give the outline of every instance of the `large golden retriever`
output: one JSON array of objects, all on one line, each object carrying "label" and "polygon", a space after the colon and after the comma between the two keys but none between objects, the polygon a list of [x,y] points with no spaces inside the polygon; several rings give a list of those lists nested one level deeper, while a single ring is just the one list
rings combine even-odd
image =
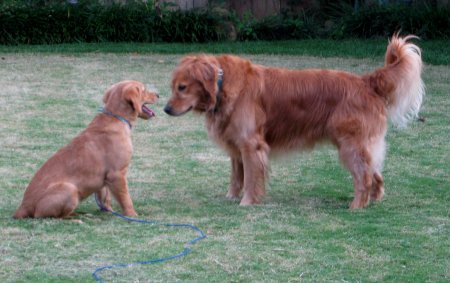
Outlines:
[{"label": "large golden retriever", "polygon": [[153,111],[145,105],[157,102],[158,96],[155,92],[148,91],[142,83],[135,81],[122,81],[110,87],[106,92],[103,98],[104,106],[85,130],[72,140],[69,144],[62,148],[43,164],[34,176],[26,189],[22,203],[15,213],[13,218],[35,217],[33,218],[52,217],[62,218],[72,215],[79,202],[93,193],[97,193],[104,205],[110,209],[110,201],[109,192],[113,194],[126,216],[135,216],[136,212],[129,194],[126,175],[132,152],[131,129],[137,118],[149,119],[155,115]]},{"label": "large golden retriever", "polygon": [[421,76],[422,65],[421,49],[408,41],[416,36],[402,37],[397,34],[391,38],[386,51],[384,67],[362,76],[342,71],[322,69],[290,70],[257,65],[239,57],[227,55],[221,56],[200,55],[184,57],[174,70],[171,84],[172,94],[164,110],[168,115],[179,116],[191,110],[206,115],[206,126],[211,138],[227,151],[231,159],[231,177],[227,198],[238,198],[243,193],[240,205],[258,204],[265,193],[269,153],[285,152],[289,150],[313,148],[318,142],[329,141],[338,148],[340,160],[353,176],[355,196],[351,205],[352,209],[365,207],[371,199],[380,200],[384,193],[384,181],[381,173],[385,154],[385,137],[388,117],[397,125],[403,126],[417,115],[424,95],[424,88]]}]

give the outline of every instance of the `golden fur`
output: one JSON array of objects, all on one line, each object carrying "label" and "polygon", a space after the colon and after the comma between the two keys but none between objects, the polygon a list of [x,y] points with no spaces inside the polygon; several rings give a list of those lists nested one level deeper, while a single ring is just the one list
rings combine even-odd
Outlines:
[{"label": "golden fur", "polygon": [[[97,194],[106,207],[110,209],[110,191],[121,207],[125,215],[130,216],[136,215],[128,190],[126,175],[132,152],[131,129],[126,123],[110,115],[99,113],[87,127],[67,145],[62,148],[43,164],[32,179],[25,192],[22,203],[15,213],[13,218],[38,217],[67,217],[73,213],[79,202],[93,193]],[[142,83],[135,81],[122,81],[110,87],[104,95],[105,110],[127,119],[133,125],[138,117],[148,119],[155,114],[143,104],[155,103],[158,97],[156,93],[147,91]]]},{"label": "golden fur", "polygon": [[[230,157],[232,166],[228,198],[238,198],[243,193],[241,205],[258,204],[265,193],[269,153],[284,152],[294,149],[312,149],[317,142],[329,141],[337,147],[341,162],[353,175],[355,196],[350,208],[361,208],[367,205],[370,199],[380,200],[385,192],[381,173],[385,151],[385,138],[388,115],[395,124],[403,126],[418,114],[424,92],[421,76],[422,63],[420,48],[407,41],[415,36],[400,37],[396,34],[392,38],[387,48],[384,67],[362,76],[342,71],[322,69],[290,70],[279,68],[272,68],[254,64],[247,60],[231,55],[218,56],[202,55],[184,57],[172,73],[172,94],[164,110],[170,115],[179,116],[191,110],[205,114],[207,129],[211,138],[227,151]],[[222,86],[219,90],[219,69],[223,70]]]}]

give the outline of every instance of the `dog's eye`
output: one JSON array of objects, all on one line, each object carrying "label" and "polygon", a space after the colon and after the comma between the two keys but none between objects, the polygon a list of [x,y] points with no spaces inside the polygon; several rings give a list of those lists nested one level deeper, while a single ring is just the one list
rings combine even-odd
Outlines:
[{"label": "dog's eye", "polygon": [[186,89],[186,85],[184,85],[180,84],[179,86],[178,84],[178,91],[182,92],[183,91]]}]

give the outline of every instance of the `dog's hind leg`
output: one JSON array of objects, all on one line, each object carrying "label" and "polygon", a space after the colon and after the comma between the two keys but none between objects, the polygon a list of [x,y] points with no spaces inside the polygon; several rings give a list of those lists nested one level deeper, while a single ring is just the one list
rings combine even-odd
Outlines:
[{"label": "dog's hind leg", "polygon": [[372,200],[379,201],[383,198],[384,194],[384,181],[382,176],[380,173],[376,172],[373,176],[373,185],[372,190],[370,196]]},{"label": "dog's hind leg", "polygon": [[229,199],[234,200],[239,198],[242,191],[244,178],[244,169],[242,161],[238,158],[231,157],[231,168],[230,183],[228,192],[226,196]]},{"label": "dog's hind leg", "polygon": [[373,172],[371,164],[372,158],[368,150],[364,147],[353,145],[349,142],[341,146],[339,150],[340,158],[343,163],[348,169],[351,173],[353,178],[355,195],[353,200],[350,206],[351,209],[364,208],[368,204],[369,200],[369,194],[372,189],[373,179]]},{"label": "dog's hind leg", "polygon": [[382,171],[385,154],[385,147],[384,134],[383,134],[370,146],[371,152],[373,159],[373,172],[374,170],[373,178],[373,182],[370,197],[373,200],[379,201],[383,198],[384,192],[384,181],[381,172]]},{"label": "dog's hind leg", "polygon": [[34,214],[34,218],[41,218],[52,217],[63,218],[69,216],[73,213],[75,209],[78,205],[79,201],[78,189],[74,184],[66,182],[62,182],[60,183],[55,183],[49,186],[46,191],[44,196],[37,202]]}]

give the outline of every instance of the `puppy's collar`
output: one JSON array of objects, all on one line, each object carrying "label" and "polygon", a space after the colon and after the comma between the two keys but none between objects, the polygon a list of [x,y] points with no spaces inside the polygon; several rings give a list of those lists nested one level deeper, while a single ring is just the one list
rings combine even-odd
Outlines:
[{"label": "puppy's collar", "polygon": [[131,124],[128,120],[123,117],[106,110],[104,107],[99,107],[98,110],[98,112],[100,112],[109,116],[111,116],[121,121],[126,124],[127,124],[131,131],[132,128],[132,126]]},{"label": "puppy's collar", "polygon": [[221,94],[223,79],[224,72],[223,71],[220,67],[218,70],[218,78],[217,82],[218,90],[216,94],[216,106],[215,104],[214,112],[217,112],[222,98]]}]

